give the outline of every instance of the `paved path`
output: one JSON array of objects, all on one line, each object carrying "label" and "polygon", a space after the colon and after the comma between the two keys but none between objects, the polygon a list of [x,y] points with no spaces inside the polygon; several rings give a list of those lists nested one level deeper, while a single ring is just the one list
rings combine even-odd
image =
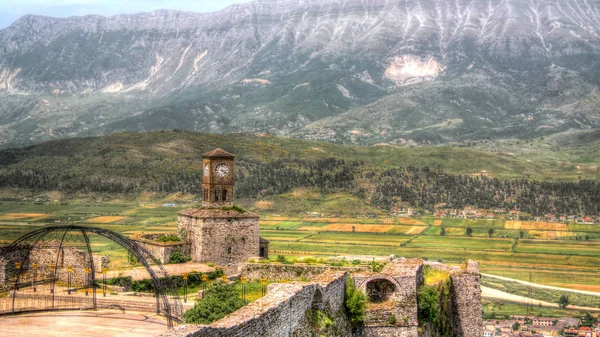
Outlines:
[{"label": "paved path", "polygon": [[157,336],[167,330],[167,325],[163,317],[147,313],[127,312],[112,310],[99,310],[97,311],[75,311],[53,312],[22,314],[6,316],[0,316],[0,336],[11,337],[25,336],[32,337],[90,337],[94,336],[111,337],[146,337]]},{"label": "paved path", "polygon": [[483,276],[494,278],[506,281],[514,282],[522,284],[529,286],[540,288],[560,291],[577,293],[587,295],[596,296],[600,296],[600,293],[596,292],[580,290],[550,286],[538,284],[520,280],[505,277],[489,274],[481,273],[482,277]]},{"label": "paved path", "polygon": [[[521,304],[530,304],[536,306],[540,303],[545,307],[558,308],[558,304],[539,300],[535,299],[531,299],[527,297],[512,294],[508,293],[495,289],[483,286],[481,286],[482,294],[482,298],[490,300],[499,300],[511,302]],[[588,311],[593,311],[600,312],[600,308],[575,306],[573,305],[568,305],[567,309],[579,310]]]}]

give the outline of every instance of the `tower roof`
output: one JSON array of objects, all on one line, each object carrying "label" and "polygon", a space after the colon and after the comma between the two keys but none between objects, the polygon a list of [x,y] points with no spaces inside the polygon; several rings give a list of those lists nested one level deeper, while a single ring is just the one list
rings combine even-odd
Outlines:
[{"label": "tower roof", "polygon": [[217,148],[209,152],[202,154],[202,157],[235,157],[235,155],[225,151],[219,148]]}]

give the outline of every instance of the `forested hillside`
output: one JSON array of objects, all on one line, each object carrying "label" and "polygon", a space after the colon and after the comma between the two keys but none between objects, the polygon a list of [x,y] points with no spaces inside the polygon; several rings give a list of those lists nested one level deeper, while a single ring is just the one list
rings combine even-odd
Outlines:
[{"label": "forested hillside", "polygon": [[[236,165],[236,197],[240,199],[258,199],[290,192],[298,188],[305,188],[324,194],[348,192],[378,208],[388,210],[398,207],[414,207],[432,210],[437,203],[446,203],[449,208],[472,206],[480,208],[514,208],[536,215],[551,212],[588,215],[600,214],[600,185],[598,181],[556,171],[556,165],[542,164],[505,156],[466,149],[443,147],[403,149],[390,147],[352,147],[263,136],[239,135],[221,136],[184,132],[157,132],[153,133],[131,133],[95,138],[77,139],[46,143],[28,148],[0,151],[0,187],[34,191],[59,191],[67,193],[139,194],[145,192],[199,194],[201,181],[200,158],[202,153],[218,146],[237,154]],[[571,178],[565,181],[548,181],[548,177],[560,175]]]}]

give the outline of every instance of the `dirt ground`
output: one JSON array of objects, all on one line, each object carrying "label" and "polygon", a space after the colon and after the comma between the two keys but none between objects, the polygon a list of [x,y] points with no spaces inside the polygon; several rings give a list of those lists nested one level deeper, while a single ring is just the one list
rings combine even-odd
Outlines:
[{"label": "dirt ground", "polygon": [[167,324],[163,317],[148,313],[126,312],[115,310],[99,310],[97,311],[71,311],[22,314],[0,317],[0,336],[13,337],[21,336],[38,337],[86,337],[90,336],[117,337],[149,337],[159,335],[167,330]]}]

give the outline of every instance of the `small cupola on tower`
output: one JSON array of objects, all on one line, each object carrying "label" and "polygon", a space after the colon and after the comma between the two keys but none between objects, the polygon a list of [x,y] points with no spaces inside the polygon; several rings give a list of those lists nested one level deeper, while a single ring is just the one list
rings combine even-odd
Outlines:
[{"label": "small cupola on tower", "polygon": [[233,206],[234,192],[234,161],[235,155],[227,152],[219,148],[202,155],[203,178],[202,183],[202,206],[206,208],[212,208],[229,207]]}]

